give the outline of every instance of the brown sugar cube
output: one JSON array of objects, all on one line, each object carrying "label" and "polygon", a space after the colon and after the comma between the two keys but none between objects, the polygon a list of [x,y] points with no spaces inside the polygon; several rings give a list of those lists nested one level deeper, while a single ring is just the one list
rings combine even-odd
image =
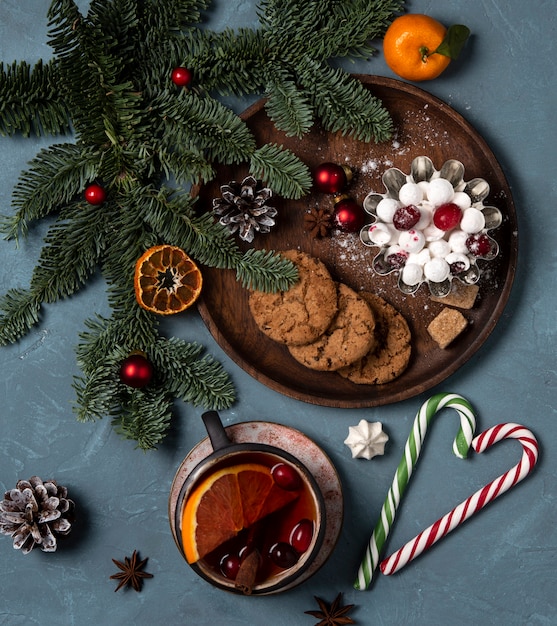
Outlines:
[{"label": "brown sugar cube", "polygon": [[432,321],[427,328],[429,334],[438,344],[441,349],[445,349],[467,326],[468,322],[464,316],[457,310],[445,307]]},{"label": "brown sugar cube", "polygon": [[479,289],[477,284],[467,285],[457,281],[453,281],[453,287],[451,291],[447,296],[441,297],[431,296],[431,300],[437,302],[450,306],[454,306],[463,309],[471,309],[474,305]]}]

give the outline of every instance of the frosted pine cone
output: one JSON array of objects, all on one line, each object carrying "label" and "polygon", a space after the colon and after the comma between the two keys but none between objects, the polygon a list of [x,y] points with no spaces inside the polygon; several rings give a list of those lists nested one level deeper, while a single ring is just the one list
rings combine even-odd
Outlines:
[{"label": "frosted pine cone", "polygon": [[252,176],[248,176],[240,183],[233,181],[221,187],[222,198],[213,199],[213,212],[220,217],[219,222],[229,229],[231,233],[238,232],[240,238],[249,243],[253,241],[255,232],[268,233],[275,224],[276,209],[266,204],[273,194],[270,188],[258,188],[259,182]]},{"label": "frosted pine cone", "polygon": [[0,502],[0,533],[13,537],[13,547],[21,550],[25,555],[36,546],[46,552],[54,552],[57,548],[57,540],[55,535],[67,535],[71,529],[71,520],[74,508],[74,502],[67,498],[67,488],[60,486],[53,480],[43,482],[39,477],[34,476],[27,480],[19,480],[14,488],[4,494],[4,500]]}]

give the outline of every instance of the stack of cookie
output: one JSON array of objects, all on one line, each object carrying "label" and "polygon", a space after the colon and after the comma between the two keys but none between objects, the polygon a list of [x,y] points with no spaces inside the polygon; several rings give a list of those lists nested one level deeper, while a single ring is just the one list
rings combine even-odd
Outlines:
[{"label": "stack of cookie", "polygon": [[293,358],[310,369],[321,371],[335,371],[357,384],[382,384],[394,379],[407,368],[411,351],[409,327],[404,317],[382,298],[370,293],[357,293],[345,284],[335,282],[327,268],[320,260],[300,251],[290,250],[280,253],[298,267],[299,281],[287,291],[272,293],[254,291],[250,293],[249,305],[256,324],[263,333],[275,341],[286,345]]}]

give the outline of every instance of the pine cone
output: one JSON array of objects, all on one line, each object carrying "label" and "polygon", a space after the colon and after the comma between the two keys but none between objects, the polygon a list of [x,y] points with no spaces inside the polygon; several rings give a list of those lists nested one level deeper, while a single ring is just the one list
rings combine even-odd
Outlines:
[{"label": "pine cone", "polygon": [[58,485],[54,480],[44,482],[36,475],[27,480],[19,480],[14,488],[4,494],[4,500],[0,502],[0,533],[13,537],[13,547],[20,550],[25,554],[31,551],[36,544],[44,552],[54,552],[57,548],[57,540],[54,534],[67,535],[70,531],[75,502],[67,498],[67,488]]},{"label": "pine cone", "polygon": [[248,176],[240,183],[233,181],[221,186],[222,198],[213,199],[213,212],[220,217],[219,222],[229,229],[232,234],[238,231],[240,238],[248,243],[252,242],[256,231],[262,233],[268,233],[275,222],[274,218],[278,211],[265,203],[273,196],[270,188],[258,188],[259,182],[252,176]]}]

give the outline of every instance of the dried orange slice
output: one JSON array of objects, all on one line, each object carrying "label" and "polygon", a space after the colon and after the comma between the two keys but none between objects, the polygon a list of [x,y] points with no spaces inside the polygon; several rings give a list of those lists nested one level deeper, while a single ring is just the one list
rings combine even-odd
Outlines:
[{"label": "dried orange slice", "polygon": [[189,563],[194,563],[240,532],[269,514],[279,510],[298,496],[295,492],[284,490],[276,485],[267,466],[256,463],[244,463],[239,465],[223,468],[213,473],[194,488],[187,500],[182,515],[181,534],[184,553]]},{"label": "dried orange slice", "polygon": [[179,247],[167,245],[158,245],[147,250],[137,261],[135,271],[134,284],[136,299],[140,306],[149,311],[162,315],[169,315],[181,312],[194,304],[200,294],[202,287],[202,276],[198,267],[186,253]]}]

